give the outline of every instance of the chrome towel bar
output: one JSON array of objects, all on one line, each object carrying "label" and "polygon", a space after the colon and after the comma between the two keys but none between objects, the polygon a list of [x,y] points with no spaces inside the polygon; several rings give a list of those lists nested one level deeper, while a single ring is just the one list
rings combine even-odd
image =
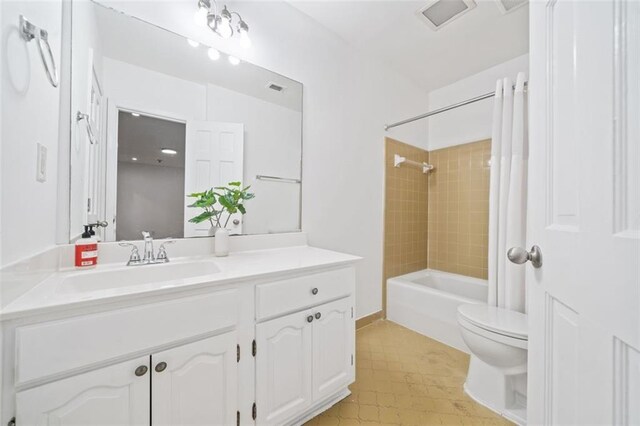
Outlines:
[{"label": "chrome towel bar", "polygon": [[267,180],[284,182],[288,183],[292,183],[301,184],[301,179],[286,178],[274,176],[260,175],[256,175],[256,179],[261,180]]}]

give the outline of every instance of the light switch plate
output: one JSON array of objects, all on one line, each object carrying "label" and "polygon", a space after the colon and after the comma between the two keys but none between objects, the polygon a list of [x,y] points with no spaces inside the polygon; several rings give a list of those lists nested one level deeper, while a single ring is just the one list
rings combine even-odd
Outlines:
[{"label": "light switch plate", "polygon": [[46,182],[47,160],[47,147],[37,142],[37,157],[36,180],[39,182]]}]

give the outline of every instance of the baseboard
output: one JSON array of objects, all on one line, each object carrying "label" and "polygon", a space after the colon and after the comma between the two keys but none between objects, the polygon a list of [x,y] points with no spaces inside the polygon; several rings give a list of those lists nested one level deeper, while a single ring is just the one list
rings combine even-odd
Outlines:
[{"label": "baseboard", "polygon": [[371,324],[372,323],[380,319],[384,318],[384,315],[382,310],[366,316],[356,320],[356,330]]}]

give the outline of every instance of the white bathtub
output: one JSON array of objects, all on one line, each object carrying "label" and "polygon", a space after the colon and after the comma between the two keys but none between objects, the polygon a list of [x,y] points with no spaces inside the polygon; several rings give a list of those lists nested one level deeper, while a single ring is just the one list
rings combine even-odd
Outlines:
[{"label": "white bathtub", "polygon": [[387,279],[387,319],[460,350],[469,354],[469,350],[461,338],[457,322],[457,308],[460,304],[473,303],[487,303],[487,281],[455,274],[426,269],[412,273]]}]

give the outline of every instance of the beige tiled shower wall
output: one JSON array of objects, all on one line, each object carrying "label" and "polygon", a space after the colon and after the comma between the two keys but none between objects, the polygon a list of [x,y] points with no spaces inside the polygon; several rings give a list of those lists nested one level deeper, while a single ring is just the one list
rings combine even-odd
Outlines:
[{"label": "beige tiled shower wall", "polygon": [[487,279],[489,203],[489,161],[491,153],[491,139],[440,149],[429,152],[429,161],[436,168],[429,174],[428,191],[428,268]]},{"label": "beige tiled shower wall", "polygon": [[428,214],[428,178],[419,167],[407,165],[398,168],[394,167],[394,153],[419,162],[428,162],[429,155],[427,151],[386,137],[385,146],[385,211],[384,256],[383,309],[386,309],[386,279],[395,276],[427,268]]}]

